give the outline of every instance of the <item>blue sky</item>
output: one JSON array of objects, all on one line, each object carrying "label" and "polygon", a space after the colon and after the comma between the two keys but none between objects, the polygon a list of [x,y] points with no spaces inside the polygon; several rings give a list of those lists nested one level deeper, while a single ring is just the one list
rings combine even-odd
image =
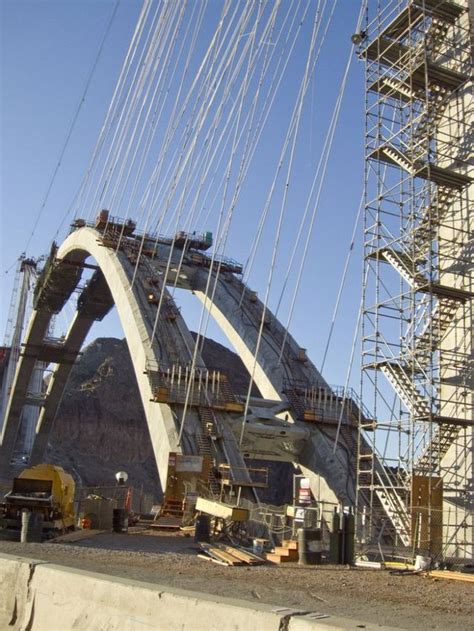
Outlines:
[{"label": "blue sky", "polygon": [[[1,283],[0,334],[4,332],[14,271],[4,274],[25,248],[57,161],[115,3],[109,0],[56,1],[38,0],[34,2],[3,0],[1,4],[1,125],[2,143],[1,166]],[[363,185],[364,84],[362,64],[354,58],[302,285],[290,331],[319,367],[325,346],[337,292]],[[82,179],[107,110],[141,6],[137,0],[122,0],[42,217],[40,225],[31,240],[28,255],[37,256],[46,252]],[[303,190],[312,177],[350,49],[350,35],[354,32],[359,8],[357,0],[339,0],[321,59],[318,63],[304,120],[302,156],[294,175],[293,190]],[[276,139],[280,120],[282,128],[287,124],[285,118],[293,102],[290,89],[275,108],[273,128],[259,158],[253,166],[237,212],[232,235],[226,254],[242,261],[246,258],[254,231],[253,217],[261,210],[257,207],[265,197],[268,183],[263,176],[273,158],[272,132]],[[360,230],[339,317],[324,374],[330,383],[344,383],[360,298],[361,263]],[[261,262],[249,282],[263,295],[269,251],[263,246]],[[94,330],[94,335],[122,335],[113,314]],[[180,298],[191,326],[196,322],[197,312],[189,298]],[[286,269],[283,255],[275,271],[281,280]],[[353,383],[358,384],[358,359],[356,355]],[[212,0],[211,7],[218,10],[222,6],[220,0]],[[66,319],[59,317],[58,325],[66,327]],[[289,203],[298,205],[296,193]],[[218,333],[211,328],[211,335],[218,338]]]}]

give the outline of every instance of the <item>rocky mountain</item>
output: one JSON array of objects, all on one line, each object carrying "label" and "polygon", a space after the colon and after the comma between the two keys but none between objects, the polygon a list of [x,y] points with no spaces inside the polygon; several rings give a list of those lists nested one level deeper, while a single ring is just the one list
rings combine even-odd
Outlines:
[{"label": "rocky mountain", "polygon": [[[150,438],[126,341],[113,338],[98,338],[86,347],[72,371],[52,432],[45,461],[60,464],[85,486],[115,485],[115,472],[126,469],[133,486],[160,499],[161,488],[156,469]],[[205,363],[211,369],[225,371],[228,375],[235,393],[245,393],[248,386],[248,373],[237,355],[222,345],[206,338],[202,352]],[[280,504],[291,500],[293,465],[253,461],[250,466],[269,466],[270,487],[259,494],[264,502]]]}]

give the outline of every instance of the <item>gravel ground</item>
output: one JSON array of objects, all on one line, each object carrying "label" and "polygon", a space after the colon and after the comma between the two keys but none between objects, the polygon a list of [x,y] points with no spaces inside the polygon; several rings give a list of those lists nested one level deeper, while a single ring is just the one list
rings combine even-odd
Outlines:
[{"label": "gravel ground", "polygon": [[101,573],[240,599],[349,617],[369,622],[416,630],[433,629],[466,631],[474,628],[474,588],[472,584],[429,579],[418,576],[395,575],[382,571],[334,566],[301,567],[296,564],[224,567],[197,558],[197,548],[191,537],[135,529],[127,535],[104,533],[75,544],[58,543],[26,544],[0,540],[0,552],[34,558]]}]

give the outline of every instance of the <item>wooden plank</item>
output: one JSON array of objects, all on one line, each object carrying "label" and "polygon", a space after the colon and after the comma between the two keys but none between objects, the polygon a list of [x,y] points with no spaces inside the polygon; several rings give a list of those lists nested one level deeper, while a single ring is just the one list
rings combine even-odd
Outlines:
[{"label": "wooden plank", "polygon": [[226,503],[209,500],[201,497],[198,497],[196,505],[196,510],[213,516],[231,520],[231,521],[238,522],[247,521],[249,518],[249,511],[246,509],[225,504]]},{"label": "wooden plank", "polygon": [[285,563],[292,561],[293,560],[288,557],[283,557],[277,554],[269,553],[267,553],[266,557],[268,561],[278,564]]},{"label": "wooden plank", "polygon": [[[204,552],[209,556],[223,563],[222,558],[223,557],[218,557],[208,545],[200,542],[200,546],[203,551]],[[234,563],[230,564],[227,562],[224,563],[228,566],[233,564]]]},{"label": "wooden plank", "polygon": [[[238,550],[257,561],[265,560],[265,554],[256,554],[252,551],[246,548],[241,547],[234,544],[232,547]],[[264,540],[267,541],[269,540]]]},{"label": "wooden plank", "polygon": [[231,555],[244,562],[244,563],[251,564],[252,562],[247,555],[232,547],[231,546],[219,545],[219,549]]},{"label": "wooden plank", "polygon": [[297,550],[284,547],[275,547],[274,552],[274,554],[277,554],[282,557],[286,557],[291,560],[298,560],[299,555]]},{"label": "wooden plank", "polygon": [[245,562],[243,560],[231,553],[217,548],[213,548],[212,551],[218,558],[221,557],[225,561],[233,565],[241,565]]},{"label": "wooden plank", "polygon": [[211,546],[207,544],[201,543],[200,545],[203,550],[208,554],[217,559],[225,562],[230,565],[241,565],[244,563],[240,560],[230,554],[216,547]]},{"label": "wooden plank", "polygon": [[298,541],[292,540],[283,540],[282,542],[282,546],[286,548],[294,550],[298,550]]},{"label": "wooden plank", "polygon": [[234,556],[248,564],[253,565],[264,563],[265,559],[252,554],[239,548],[237,548],[221,544],[217,547]]},{"label": "wooden plank", "polygon": [[427,574],[432,578],[438,578],[450,580],[454,580],[474,583],[474,575],[466,573],[449,571],[441,570],[433,570]]},{"label": "wooden plank", "polygon": [[[430,548],[430,553],[439,554],[442,552],[443,542],[443,528],[441,519],[443,508],[443,481],[441,477],[435,476],[412,475],[411,486],[411,496],[412,500],[411,511],[411,528],[413,543],[423,548]],[[438,519],[429,519],[432,514],[438,516]]]},{"label": "wooden plank", "polygon": [[257,562],[260,561],[260,562],[265,561],[265,556],[259,555],[254,553],[247,550],[242,550],[242,548],[238,548],[239,550],[243,552],[248,556],[253,559]]}]

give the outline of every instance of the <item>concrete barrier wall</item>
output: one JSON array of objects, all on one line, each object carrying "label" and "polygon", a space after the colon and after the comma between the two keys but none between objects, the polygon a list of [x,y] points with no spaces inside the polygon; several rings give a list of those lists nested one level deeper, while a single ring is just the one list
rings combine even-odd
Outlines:
[{"label": "concrete barrier wall", "polygon": [[[288,610],[278,610],[270,605],[256,604],[100,574],[24,558],[0,554],[0,628],[15,631],[120,631],[150,630],[171,631],[179,630],[188,631],[308,631],[346,629],[355,629],[360,622],[336,618],[317,619]],[[365,629],[389,629],[376,625],[364,624]]]}]

